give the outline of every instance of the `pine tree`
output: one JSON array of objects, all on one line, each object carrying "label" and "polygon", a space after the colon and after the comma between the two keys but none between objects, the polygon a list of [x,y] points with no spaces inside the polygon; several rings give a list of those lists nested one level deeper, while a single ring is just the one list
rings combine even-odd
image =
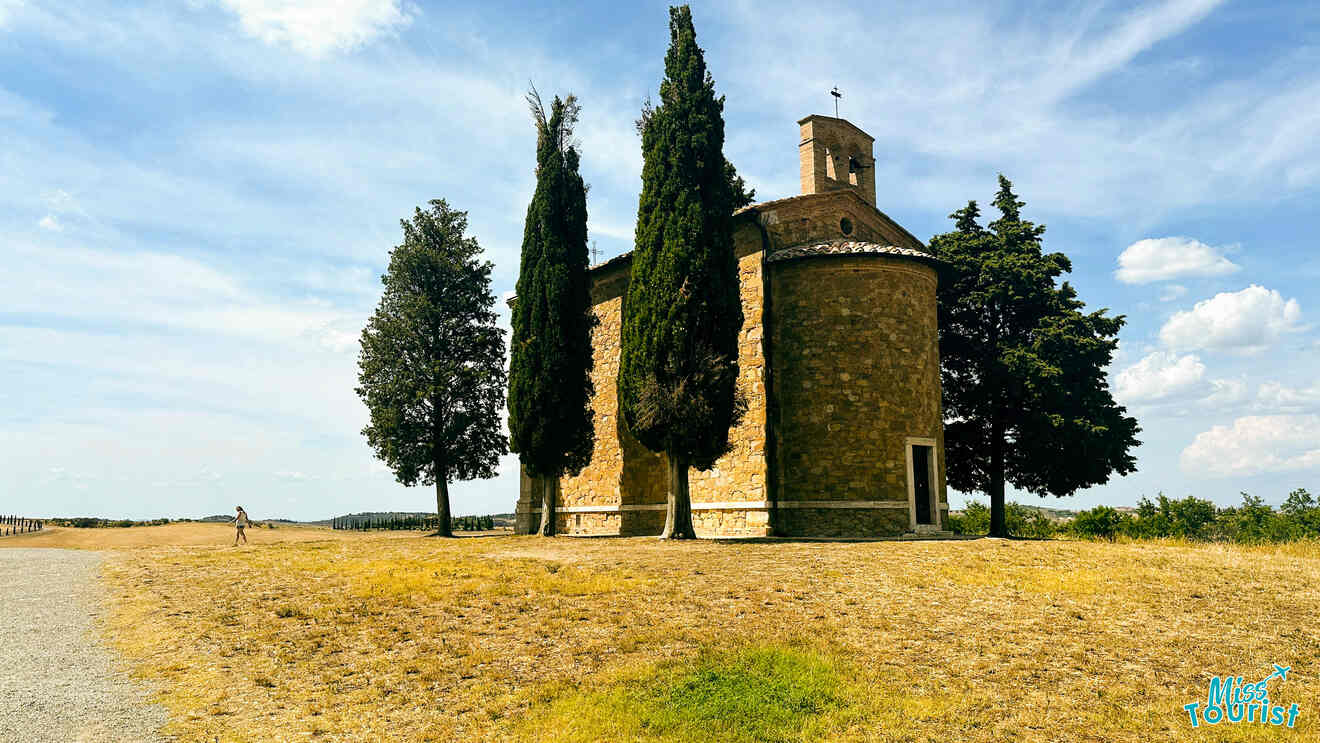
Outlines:
[{"label": "pine tree", "polygon": [[624,306],[621,365],[618,383],[621,412],[630,431],[649,450],[666,453],[669,467],[667,516],[662,538],[694,538],[688,484],[688,468],[708,469],[729,449],[729,432],[745,407],[736,395],[737,337],[743,321],[732,238],[732,212],[746,196],[734,188],[735,174],[724,158],[723,98],[715,96],[714,83],[697,44],[689,7],[670,8],[670,42],[657,108],[642,111],[641,129],[644,163],[630,282]]},{"label": "pine tree", "polygon": [[499,457],[508,450],[500,419],[505,387],[503,331],[497,327],[490,284],[491,263],[480,259],[480,247],[474,238],[465,236],[467,213],[451,209],[444,200],[431,200],[429,210],[416,209],[412,221],[403,220],[404,243],[392,249],[381,301],[361,335],[358,394],[370,410],[370,424],[362,431],[378,458],[393,470],[397,480],[404,485],[435,484],[440,535],[450,536],[449,481],[494,477]]},{"label": "pine tree", "polygon": [[1024,220],[1010,182],[1001,175],[994,204],[1002,216],[985,228],[976,222],[980,214],[975,201],[951,215],[956,231],[932,237],[929,248],[946,263],[937,294],[948,481],[957,490],[986,492],[991,500],[990,535],[1005,536],[1005,482],[1039,495],[1068,496],[1081,488],[1107,482],[1111,473],[1126,474],[1134,471],[1137,422],[1110,395],[1106,374],[1125,317],[1107,317],[1105,309],[1086,314],[1074,288],[1066,281],[1056,287],[1056,280],[1072,267],[1063,253],[1043,254],[1042,237],[1046,227]]},{"label": "pine tree", "polygon": [[510,450],[517,452],[528,475],[540,482],[542,493],[542,518],[538,533],[552,537],[556,522],[554,495],[556,482],[564,474],[576,474],[589,462],[594,441],[591,332],[595,322],[591,307],[587,233],[586,188],[578,169],[579,155],[570,138],[580,110],[574,96],[553,99],[548,116],[534,87],[528,97],[537,129],[537,186],[526,216],[517,296],[512,313],[512,353],[509,378],[509,412]]}]

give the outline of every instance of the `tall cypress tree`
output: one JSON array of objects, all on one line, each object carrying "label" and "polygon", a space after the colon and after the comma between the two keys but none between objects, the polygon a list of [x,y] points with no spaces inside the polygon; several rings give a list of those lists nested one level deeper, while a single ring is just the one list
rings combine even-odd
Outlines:
[{"label": "tall cypress tree", "polygon": [[534,87],[528,96],[538,134],[537,161],[537,187],[527,211],[516,300],[512,315],[513,336],[509,386],[510,449],[518,453],[528,475],[538,480],[542,491],[542,518],[538,533],[551,537],[555,530],[555,482],[564,474],[577,474],[589,461],[594,441],[591,370],[592,366],[591,330],[596,321],[591,311],[588,265],[586,188],[579,171],[579,154],[570,141],[579,110],[575,97],[554,98],[548,116]]},{"label": "tall cypress tree", "polygon": [[745,409],[736,395],[737,337],[743,320],[732,238],[732,212],[746,196],[734,187],[736,176],[724,157],[723,98],[715,96],[714,85],[697,42],[688,6],[670,8],[671,43],[666,58],[659,105],[642,113],[641,128],[644,161],[630,282],[624,306],[621,365],[618,383],[621,412],[630,431],[649,450],[666,453],[669,467],[668,502],[663,538],[694,538],[688,484],[688,468],[709,469],[729,448],[729,431]]},{"label": "tall cypress tree", "polygon": [[1005,536],[1005,482],[1040,495],[1068,496],[1078,489],[1106,482],[1111,474],[1134,472],[1137,423],[1110,395],[1106,375],[1124,318],[1106,316],[1106,310],[1084,313],[1084,305],[1069,282],[1055,282],[1072,267],[1064,253],[1043,253],[1042,237],[1046,227],[1021,218],[1021,203],[1002,174],[994,204],[1001,216],[986,228],[978,224],[979,210],[974,200],[950,216],[956,223],[955,231],[933,237],[929,248],[947,264],[937,294],[948,482],[958,490],[987,492],[991,502],[991,536]]}]

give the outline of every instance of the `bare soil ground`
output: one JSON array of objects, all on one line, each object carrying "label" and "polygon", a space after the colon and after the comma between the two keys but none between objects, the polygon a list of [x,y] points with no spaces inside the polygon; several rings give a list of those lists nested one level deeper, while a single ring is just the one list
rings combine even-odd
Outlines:
[{"label": "bare soil ground", "polygon": [[[811,711],[812,723],[777,734],[779,740],[978,741],[1314,740],[1320,737],[1320,545],[1253,548],[1177,544],[1000,541],[829,543],[658,542],[653,539],[425,538],[413,533],[347,533],[310,529],[254,530],[249,548],[220,547],[233,538],[221,524],[124,529],[142,534],[107,544],[87,535],[44,535],[67,545],[117,549],[102,569],[112,598],[106,636],[143,676],[158,684],[172,720],[166,729],[184,740],[254,741],[314,740],[691,740],[690,731],[630,728],[626,736],[591,710],[602,699],[642,699],[628,689],[714,651],[799,652],[837,670],[839,702]],[[1302,705],[1294,730],[1245,723],[1192,730],[1182,705],[1204,700],[1210,675],[1264,677],[1273,663],[1293,666],[1287,681],[1270,685],[1273,703]]]}]

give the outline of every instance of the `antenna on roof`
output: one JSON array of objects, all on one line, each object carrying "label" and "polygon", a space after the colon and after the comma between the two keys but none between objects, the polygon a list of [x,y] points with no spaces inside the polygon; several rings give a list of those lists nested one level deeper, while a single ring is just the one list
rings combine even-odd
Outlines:
[{"label": "antenna on roof", "polygon": [[591,263],[594,267],[598,262],[598,253],[595,239],[594,241],[593,239],[591,247]]},{"label": "antenna on roof", "polygon": [[835,114],[835,118],[839,118],[839,109],[838,111],[839,100],[843,94],[835,85],[829,93],[834,97]]}]

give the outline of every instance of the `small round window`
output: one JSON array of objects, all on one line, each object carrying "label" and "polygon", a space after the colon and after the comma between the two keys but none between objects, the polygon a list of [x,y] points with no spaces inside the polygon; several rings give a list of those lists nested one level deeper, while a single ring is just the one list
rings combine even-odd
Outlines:
[{"label": "small round window", "polygon": [[847,218],[845,217],[840,220],[839,226],[843,235],[850,235],[853,230],[852,222]]}]

